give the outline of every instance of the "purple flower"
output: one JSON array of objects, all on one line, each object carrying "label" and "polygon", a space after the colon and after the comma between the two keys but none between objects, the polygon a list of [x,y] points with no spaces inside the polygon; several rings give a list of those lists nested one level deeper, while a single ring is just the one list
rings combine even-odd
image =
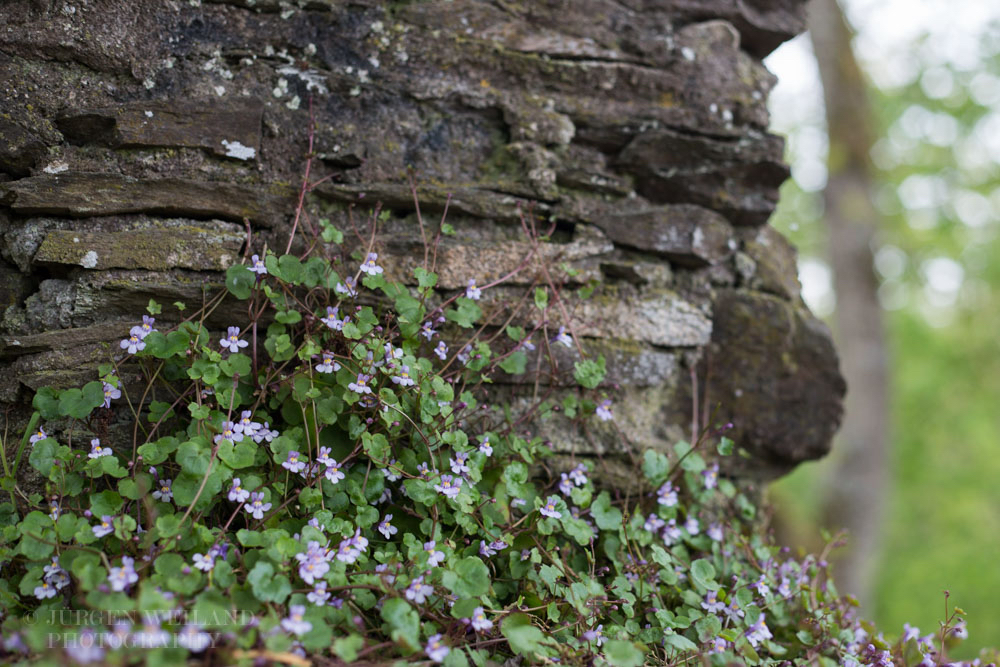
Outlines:
[{"label": "purple flower", "polygon": [[574,487],[572,481],[567,473],[561,473],[560,478],[560,482],[558,486],[559,491],[564,495],[569,496],[571,492]]},{"label": "purple flower", "polygon": [[476,286],[476,282],[474,278],[470,278],[468,281],[467,286],[465,293],[466,298],[473,300],[479,300],[481,297],[481,289]]},{"label": "purple flower", "polygon": [[486,617],[483,607],[476,607],[473,612],[470,622],[473,629],[477,631],[483,631],[491,629],[493,626],[493,622]]},{"label": "purple flower", "polygon": [[305,605],[292,605],[289,609],[289,616],[281,621],[281,627],[290,633],[301,636],[309,632],[312,628],[312,624],[304,619],[305,609]]},{"label": "purple flower", "polygon": [[306,463],[300,460],[300,455],[298,451],[292,450],[288,452],[286,461],[281,464],[281,466],[294,473],[299,473],[306,467]]},{"label": "purple flower", "polygon": [[432,472],[426,462],[422,462],[417,466],[417,471],[420,476],[425,479],[429,478]]},{"label": "purple flower", "polygon": [[532,351],[536,350],[536,346],[532,343],[530,336],[519,343],[518,347],[520,347],[528,351]]},{"label": "purple flower", "polygon": [[429,320],[423,323],[420,333],[419,333],[424,336],[428,341],[431,340],[434,335],[438,332],[432,328],[432,324]]},{"label": "purple flower", "polygon": [[236,433],[241,433],[247,436],[253,436],[254,433],[261,428],[261,424],[252,420],[252,411],[248,410],[241,411],[241,418],[233,427],[233,431]]},{"label": "purple flower", "polygon": [[484,557],[488,558],[496,555],[497,551],[493,546],[493,544],[488,544],[481,539],[479,553]]},{"label": "purple flower", "polygon": [[331,459],[329,463],[327,463],[327,468],[324,474],[328,481],[332,484],[336,484],[345,478],[345,473],[341,470],[342,466],[335,461]]},{"label": "purple flower", "polygon": [[160,623],[155,620],[149,620],[143,626],[140,632],[133,634],[132,638],[136,646],[143,648],[154,648],[166,646],[170,643],[171,637],[170,633],[162,629]]},{"label": "purple flower", "polygon": [[649,514],[644,524],[644,529],[652,533],[655,533],[662,529],[666,524],[660,517],[655,514]]},{"label": "purple flower", "polygon": [[434,489],[449,498],[455,498],[460,492],[460,488],[462,484],[462,480],[453,478],[451,475],[443,474],[440,483],[435,485]]},{"label": "purple flower", "polygon": [[[351,297],[357,296],[356,286],[357,284],[356,280],[352,277],[346,277],[344,283],[338,283],[335,287],[335,292]],[[348,320],[345,317],[345,322]]]},{"label": "purple flower", "polygon": [[722,542],[724,535],[723,527],[721,523],[715,522],[710,524],[706,532],[707,535],[713,540],[717,542]]},{"label": "purple flower", "polygon": [[160,479],[155,489],[151,495],[155,499],[165,502],[170,502],[173,496],[171,487],[172,485],[172,480],[166,479]]},{"label": "purple flower", "polygon": [[717,599],[717,595],[715,591],[708,591],[705,596],[704,600],[701,604],[702,608],[709,612],[711,614],[716,614],[724,610],[726,606],[725,603],[719,602]]},{"label": "purple flower", "polygon": [[405,597],[417,604],[422,604],[426,601],[427,597],[433,593],[433,587],[423,582],[423,576],[418,576],[412,580],[405,592]]},{"label": "purple flower", "polygon": [[110,534],[114,532],[114,529],[112,525],[113,517],[108,515],[102,515],[100,524],[93,526],[92,530],[95,536],[99,538]]},{"label": "purple flower", "polygon": [[318,364],[316,367],[317,372],[324,373],[333,373],[341,368],[340,364],[334,359],[333,353],[323,352],[322,355],[322,363]]},{"label": "purple flower", "polygon": [[738,623],[740,618],[745,617],[745,612],[739,608],[736,598],[732,598],[728,606],[723,610],[733,624]]},{"label": "purple flower", "polygon": [[436,347],[433,351],[436,356],[442,361],[446,360],[448,352],[448,346],[444,341],[440,341]]},{"label": "purple flower", "polygon": [[326,558],[326,550],[316,541],[310,541],[307,547],[307,552],[296,554],[295,557],[300,563],[299,572],[300,577],[308,584],[313,584],[315,580],[325,575],[329,570],[329,564]]},{"label": "purple flower", "polygon": [[697,535],[700,531],[700,524],[697,518],[689,516],[686,521],[684,525],[685,530],[692,536]]},{"label": "purple flower", "polygon": [[233,502],[242,503],[250,497],[250,492],[242,488],[240,478],[234,478],[232,481],[232,486],[228,493],[228,499]]},{"label": "purple flower", "polygon": [[121,567],[112,567],[108,576],[108,580],[112,590],[119,592],[123,591],[138,581],[138,576],[134,568],[134,559],[123,555]]},{"label": "purple flower", "polygon": [[613,415],[610,408],[612,404],[609,399],[605,399],[598,406],[595,411],[597,417],[602,421],[609,421],[613,419]]},{"label": "purple flower", "polygon": [[704,479],[704,484],[706,489],[714,489],[717,487],[719,467],[718,462],[701,472]]},{"label": "purple flower", "polygon": [[658,504],[668,507],[677,505],[678,501],[678,496],[670,481],[667,481],[661,486],[657,492],[658,500],[657,498]]},{"label": "purple flower", "polygon": [[470,468],[466,465],[469,455],[467,452],[457,452],[454,458],[449,458],[449,464],[453,472],[457,475],[470,472]]},{"label": "purple flower", "polygon": [[576,486],[582,486],[586,484],[588,480],[586,474],[588,470],[585,464],[581,463],[575,466],[573,470],[570,471],[569,476]]},{"label": "purple flower", "polygon": [[258,520],[263,518],[263,513],[270,510],[273,505],[269,502],[264,502],[264,492],[253,492],[251,495],[251,502],[244,505],[245,510]]},{"label": "purple flower", "polygon": [[434,540],[424,543],[423,547],[424,551],[428,553],[428,564],[432,567],[437,567],[445,559],[445,555],[443,552],[436,550],[436,543]]},{"label": "purple flower", "polygon": [[41,600],[54,597],[57,593],[55,586],[51,585],[47,582],[43,581],[40,585],[35,587],[34,594],[37,598]]},{"label": "purple flower", "polygon": [[253,254],[251,258],[251,266],[250,270],[260,276],[264,275],[268,273],[265,263],[257,254]]},{"label": "purple flower", "polygon": [[349,318],[338,319],[339,307],[331,307],[329,306],[326,308],[327,316],[320,319],[328,327],[333,330],[340,331],[345,323]]},{"label": "purple flower", "polygon": [[212,636],[208,633],[204,631],[200,625],[193,623],[187,623],[177,634],[176,639],[178,644],[182,647],[196,653],[202,652],[212,644]]},{"label": "purple flower", "polygon": [[112,400],[120,398],[121,394],[121,390],[109,383],[102,381],[104,396],[105,397],[103,407],[109,408]]},{"label": "purple flower", "polygon": [[681,529],[677,527],[675,519],[669,519],[662,533],[662,538],[665,544],[668,546],[672,545],[682,537]]},{"label": "purple flower", "polygon": [[750,585],[750,587],[755,589],[760,596],[765,597],[770,594],[770,590],[766,583],[764,574],[761,574],[757,581]]},{"label": "purple flower", "polygon": [[767,627],[765,621],[765,615],[762,611],[757,621],[746,632],[746,638],[755,649],[760,642],[769,639],[773,636]]},{"label": "purple flower", "polygon": [[105,654],[105,651],[98,637],[92,628],[84,628],[72,641],[67,643],[65,649],[67,654],[73,661],[81,664],[85,664],[102,660]]},{"label": "purple flower", "polygon": [[712,647],[709,653],[723,653],[728,649],[729,643],[728,641],[721,637],[716,637],[712,643]]},{"label": "purple flower", "polygon": [[227,349],[232,353],[239,352],[240,349],[248,346],[248,342],[244,340],[239,340],[240,331],[240,327],[230,326],[227,331],[227,336],[219,341],[223,349]]},{"label": "purple flower", "polygon": [[550,518],[559,519],[561,516],[561,512],[557,509],[558,499],[556,496],[550,496],[545,503],[539,510],[542,515]]},{"label": "purple flower", "polygon": [[193,555],[194,567],[197,569],[207,572],[214,568],[214,558],[213,554],[204,555],[197,553]]},{"label": "purple flower", "polygon": [[589,642],[596,641],[597,646],[600,647],[607,640],[603,634],[603,625],[601,624],[594,629],[586,631],[583,636],[585,640]]},{"label": "purple flower", "polygon": [[41,440],[45,439],[49,437],[47,433],[41,427],[30,437],[29,441],[32,445]]},{"label": "purple flower", "polygon": [[130,333],[130,336],[120,342],[120,348],[127,350],[129,354],[135,354],[136,352],[144,349],[146,345],[140,336],[134,333]]},{"label": "purple flower", "polygon": [[373,392],[367,383],[371,378],[364,374],[358,373],[356,381],[349,384],[348,389],[360,395],[370,394]]},{"label": "purple flower", "polygon": [[320,581],[315,584],[314,590],[307,594],[307,600],[311,603],[318,606],[325,606],[331,595],[331,593],[325,589],[327,589],[327,581]]},{"label": "purple flower", "polygon": [[387,540],[392,538],[392,536],[398,532],[398,528],[390,524],[393,516],[392,514],[387,514],[383,520],[378,524],[377,529]]},{"label": "purple flower", "polygon": [[450,651],[450,648],[442,643],[442,636],[440,633],[430,636],[425,647],[425,652],[429,659],[436,663],[442,663]]},{"label": "purple flower", "polygon": [[488,437],[484,436],[480,443],[478,447],[480,452],[482,452],[485,456],[489,457],[493,454],[493,449],[489,441]]},{"label": "purple flower", "polygon": [[223,440],[228,440],[234,443],[242,441],[244,437],[243,433],[237,429],[237,425],[230,421],[222,422],[221,428],[221,432],[214,437],[214,442],[218,443]]},{"label": "purple flower", "polygon": [[456,356],[460,363],[465,364],[469,362],[471,356],[472,350],[471,344],[465,344]]},{"label": "purple flower", "polygon": [[382,469],[382,473],[388,482],[394,482],[399,480],[401,476],[397,467],[398,462],[394,458],[388,462],[387,467]]},{"label": "purple flower", "polygon": [[376,263],[378,257],[377,253],[369,252],[364,262],[360,265],[360,270],[365,273],[371,275],[377,275],[383,273],[383,268]]},{"label": "purple flower", "polygon": [[252,437],[255,443],[260,444],[265,441],[270,442],[279,435],[278,431],[270,430],[268,421],[265,421],[262,427],[254,433]]},{"label": "purple flower", "polygon": [[91,450],[88,455],[88,458],[99,458],[103,456],[107,456],[112,454],[111,448],[102,447],[98,438],[91,439]]},{"label": "purple flower", "polygon": [[142,339],[143,339],[151,333],[157,330],[152,327],[156,320],[154,318],[143,314],[143,324],[134,326],[130,330],[130,335],[135,335]]},{"label": "purple flower", "polygon": [[409,365],[402,364],[400,369],[399,374],[391,377],[392,382],[401,386],[411,386],[415,384],[415,381],[409,376]]},{"label": "purple flower", "polygon": [[963,640],[968,638],[968,632],[965,621],[960,621],[952,628],[949,634],[953,637]]},{"label": "purple flower", "polygon": [[571,336],[565,332],[565,327],[560,325],[557,335],[553,338],[553,342],[559,343],[567,347],[573,347],[573,341]]}]

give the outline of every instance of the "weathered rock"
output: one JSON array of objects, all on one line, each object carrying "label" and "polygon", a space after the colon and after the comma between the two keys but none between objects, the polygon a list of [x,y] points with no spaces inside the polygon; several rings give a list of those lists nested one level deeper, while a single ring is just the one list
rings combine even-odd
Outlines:
[{"label": "weathered rock", "polygon": [[775,294],[791,301],[799,300],[801,288],[798,278],[797,253],[794,247],[771,226],[741,229],[738,234],[743,240],[743,248],[746,255],[753,263],[752,273],[746,280],[748,286],[754,289]]},{"label": "weathered rock", "polygon": [[680,265],[701,266],[719,263],[731,254],[732,228],[722,216],[697,206],[687,205],[678,205],[653,208],[641,211],[607,215],[595,220],[614,242],[636,249],[645,250],[664,257]]},{"label": "weathered rock", "polygon": [[26,176],[46,149],[45,144],[36,136],[19,125],[0,118],[0,171],[17,177]]},{"label": "weathered rock", "polygon": [[801,0],[670,0],[671,7],[678,13],[680,20],[699,21],[714,18],[724,18],[741,32],[743,48],[761,59],[786,41],[805,30],[805,3]]}]

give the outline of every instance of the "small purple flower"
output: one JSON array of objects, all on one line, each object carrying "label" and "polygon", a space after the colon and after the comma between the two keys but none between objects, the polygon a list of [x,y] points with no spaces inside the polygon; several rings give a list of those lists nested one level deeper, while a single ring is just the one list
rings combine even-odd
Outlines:
[{"label": "small purple flower", "polygon": [[388,513],[383,520],[377,526],[378,531],[388,540],[392,538],[392,536],[398,532],[398,528],[392,525],[391,522],[393,515]]},{"label": "small purple flower", "polygon": [[662,538],[665,544],[669,546],[681,539],[682,535],[680,528],[677,527],[676,523],[676,519],[669,519],[662,532]]},{"label": "small purple flower", "polygon": [[110,534],[114,532],[114,528],[112,527],[113,517],[108,515],[102,515],[100,524],[93,526],[92,530],[95,536],[99,538]]},{"label": "small purple flower", "polygon": [[312,628],[312,624],[304,619],[305,609],[305,605],[292,605],[289,609],[289,616],[281,621],[281,627],[288,632],[300,637],[309,632]]},{"label": "small purple flower", "polygon": [[468,281],[467,286],[465,293],[466,298],[473,300],[479,300],[481,297],[481,289],[476,286],[476,282],[474,278],[470,278]]},{"label": "small purple flower", "polygon": [[104,399],[103,407],[109,408],[112,400],[120,398],[121,394],[121,390],[109,383],[102,381],[103,385]]},{"label": "small purple flower", "polygon": [[320,319],[329,329],[340,331],[348,318],[343,319],[343,320],[338,317],[339,307],[332,307],[329,306],[326,308],[327,316]]},{"label": "small purple flower", "polygon": [[530,336],[521,341],[518,346],[528,351],[532,351],[536,350],[536,346],[532,343]]},{"label": "small purple flower", "polygon": [[325,606],[331,595],[331,594],[327,589],[327,581],[320,581],[315,584],[314,590],[307,594],[307,600],[311,603],[318,606]]},{"label": "small purple flower", "polygon": [[450,648],[442,643],[442,636],[441,633],[430,636],[425,647],[425,652],[429,659],[436,663],[442,663],[450,651]]},{"label": "small purple flower", "polygon": [[237,425],[230,421],[222,422],[220,433],[214,437],[214,442],[218,443],[223,440],[228,440],[234,443],[242,441],[244,437],[243,433],[237,429]]},{"label": "small purple flower", "polygon": [[322,362],[316,366],[317,372],[324,373],[332,373],[339,370],[341,366],[334,358],[333,353],[323,352],[322,355]]},{"label": "small purple flower", "polygon": [[364,374],[358,373],[356,381],[349,384],[348,389],[360,395],[371,394],[372,392],[371,388],[368,386],[368,382],[371,378]]},{"label": "small purple flower", "polygon": [[408,365],[403,364],[400,369],[399,374],[391,377],[392,382],[401,386],[411,386],[415,384],[415,381],[410,376],[409,372],[410,370]]},{"label": "small purple flower", "polygon": [[751,588],[754,588],[761,597],[766,597],[770,594],[770,590],[766,582],[766,578],[764,574],[761,574],[757,581],[750,585]]},{"label": "small purple flower", "polygon": [[265,441],[270,442],[275,438],[279,436],[278,432],[269,428],[269,424],[266,420],[262,427],[254,433],[252,437],[255,443],[260,444]]},{"label": "small purple flower", "polygon": [[261,424],[252,420],[252,411],[248,410],[241,411],[241,418],[233,427],[234,432],[241,433],[246,436],[252,436],[261,428]]},{"label": "small purple flower", "polygon": [[361,264],[360,269],[363,272],[370,275],[377,275],[383,273],[383,268],[377,264],[378,254],[373,252],[370,252],[363,263]]},{"label": "small purple flower", "polygon": [[112,590],[119,592],[123,591],[138,581],[138,576],[134,568],[134,559],[123,555],[121,567],[112,567],[108,576],[108,580]]},{"label": "small purple flower", "polygon": [[715,522],[710,524],[706,532],[706,533],[713,541],[720,542],[724,539],[724,533],[722,523]]},{"label": "small purple flower", "polygon": [[193,623],[188,623],[177,633],[176,638],[177,644],[195,653],[201,652],[212,645],[212,636],[208,633],[204,631],[200,625]]},{"label": "small purple flower", "polygon": [[342,466],[335,461],[331,459],[324,474],[328,481],[332,484],[336,484],[345,478],[345,473],[341,470]]},{"label": "small purple flower", "polygon": [[712,647],[709,653],[723,653],[728,649],[729,643],[728,641],[721,637],[716,637],[712,642]]},{"label": "small purple flower", "polygon": [[677,491],[673,487],[670,481],[667,481],[661,486],[657,492],[658,499],[657,497],[658,504],[668,507],[677,505],[678,501]]},{"label": "small purple flower", "polygon": [[661,530],[666,524],[660,517],[655,514],[649,514],[644,524],[644,529],[652,533],[655,533]]},{"label": "small purple flower", "polygon": [[558,499],[556,496],[550,496],[544,505],[539,510],[542,515],[548,517],[556,519],[562,518],[561,512],[557,509]]},{"label": "small purple flower", "polygon": [[120,349],[126,349],[129,354],[135,354],[136,352],[144,349],[146,345],[142,338],[134,333],[130,333],[130,336],[120,342]]},{"label": "small purple flower", "polygon": [[210,552],[208,555],[204,555],[197,553],[193,555],[194,567],[197,569],[207,572],[214,568],[214,557]]},{"label": "small purple flower", "polygon": [[157,484],[155,489],[151,495],[155,499],[165,502],[170,502],[173,496],[172,489],[172,480],[166,479],[160,479]]},{"label": "small purple flower", "polygon": [[106,447],[102,447],[98,438],[91,439],[91,450],[88,455],[88,458],[98,458],[111,455],[112,453],[111,449]]},{"label": "small purple flower", "polygon": [[29,439],[30,444],[34,445],[38,441],[45,439],[49,437],[47,433],[40,427]]},{"label": "small purple flower", "polygon": [[57,593],[55,586],[51,585],[47,582],[43,581],[41,584],[35,587],[34,592],[35,597],[41,600],[54,597]]},{"label": "small purple flower", "polygon": [[612,402],[608,399],[604,399],[598,406],[595,411],[597,417],[602,421],[609,421],[613,419],[613,415],[611,409]]},{"label": "small purple flower", "polygon": [[586,631],[583,636],[586,641],[591,642],[596,642],[597,646],[600,647],[607,640],[603,634],[603,625],[601,624],[594,629]]},{"label": "small purple flower", "polygon": [[493,454],[493,449],[489,441],[488,437],[484,436],[479,444],[478,448],[485,456],[489,457]]},{"label": "small purple flower", "polygon": [[440,483],[435,485],[434,489],[449,498],[455,498],[460,493],[462,482],[461,478],[455,479],[451,475],[443,474]]},{"label": "small purple flower", "polygon": [[299,452],[294,450],[290,450],[287,455],[287,460],[280,465],[293,473],[300,473],[306,466],[306,462],[301,460]]},{"label": "small purple flower", "polygon": [[700,531],[700,523],[696,517],[689,516],[685,522],[684,527],[688,534],[692,536],[697,535]]},{"label": "small purple flower", "polygon": [[427,463],[423,462],[418,465],[417,470],[420,477],[426,479],[430,477],[432,473],[437,471],[431,471]]},{"label": "small purple flower", "polygon": [[496,555],[497,551],[492,544],[488,544],[481,539],[479,553],[484,557],[488,558]]},{"label": "small purple flower", "polygon": [[239,339],[240,331],[240,327],[230,326],[227,330],[227,336],[219,341],[223,349],[227,349],[232,353],[239,352],[240,349],[248,346],[248,342],[244,340]]},{"label": "small purple flower", "polygon": [[968,638],[968,633],[967,626],[965,621],[960,621],[952,628],[949,634],[953,637],[958,639],[963,640]]},{"label": "small purple flower", "polygon": [[433,351],[436,356],[442,361],[446,360],[448,352],[448,348],[447,344],[443,341],[439,341],[438,345],[437,345]]},{"label": "small purple flower", "polygon": [[704,600],[701,604],[702,608],[709,612],[711,614],[716,614],[724,610],[726,606],[725,603],[719,602],[715,591],[708,591],[705,596]]},{"label": "small purple flower", "polygon": [[567,347],[573,347],[573,340],[571,336],[565,332],[565,327],[560,325],[557,335],[553,338],[553,342],[559,343]]},{"label": "small purple flower", "polygon": [[765,615],[762,611],[757,621],[746,632],[746,638],[755,649],[760,642],[769,639],[773,636],[766,625],[765,619]]},{"label": "small purple flower", "polygon": [[316,461],[326,466],[334,465],[335,461],[329,456],[332,450],[328,447],[320,446]]},{"label": "small purple flower", "polygon": [[701,472],[704,479],[704,484],[706,489],[716,489],[718,481],[719,466],[717,462],[710,467]]},{"label": "small purple flower", "polygon": [[469,344],[465,344],[456,356],[460,363],[464,364],[468,364],[471,357],[472,350],[472,346]]},{"label": "small purple flower", "polygon": [[449,464],[453,472],[457,475],[470,472],[467,462],[469,455],[467,452],[457,452],[454,458],[449,458]]},{"label": "small purple flower", "polygon": [[572,481],[567,473],[561,473],[560,478],[560,482],[558,486],[559,491],[565,496],[569,496],[571,492],[574,487]]},{"label": "small purple flower", "polygon": [[486,617],[483,607],[476,607],[473,612],[470,622],[472,628],[477,631],[485,631],[491,629],[493,626],[493,622]]},{"label": "small purple flower", "polygon": [[[357,296],[356,286],[357,284],[356,280],[352,277],[346,277],[344,283],[338,283],[335,287],[335,292],[351,297]],[[345,317],[345,322],[348,320]]]},{"label": "small purple flower", "polygon": [[269,502],[264,502],[264,492],[253,492],[251,495],[251,502],[244,505],[245,510],[258,520],[263,518],[263,513],[270,510],[273,505]]},{"label": "small purple flower", "polygon": [[445,558],[445,554],[441,551],[436,550],[436,543],[434,540],[424,543],[423,547],[424,551],[428,553],[428,564],[432,567],[438,566]]},{"label": "small purple flower", "polygon": [[151,333],[157,330],[153,328],[155,322],[155,318],[143,314],[143,324],[134,326],[130,330],[130,335],[135,335],[142,339],[143,339]]},{"label": "small purple flower", "polygon": [[65,650],[70,659],[76,663],[85,664],[101,661],[105,655],[105,650],[100,639],[92,628],[84,628],[74,639],[74,641],[67,643]]},{"label": "small purple flower", "polygon": [[255,273],[259,276],[262,276],[268,273],[264,260],[260,258],[258,254],[254,254],[251,258],[251,266],[250,270]]},{"label": "small purple flower", "polygon": [[431,340],[434,335],[438,332],[432,328],[432,324],[429,320],[423,323],[423,324],[421,329],[419,333],[425,337],[428,341]]},{"label": "small purple flower", "polygon": [[246,501],[250,496],[250,492],[244,489],[241,485],[241,478],[233,478],[231,488],[228,493],[228,499],[233,502],[242,503]]},{"label": "small purple flower", "polygon": [[586,474],[588,470],[585,464],[581,463],[575,466],[573,470],[570,471],[569,476],[576,486],[582,486],[586,484],[588,480]]},{"label": "small purple flower", "polygon": [[418,576],[412,580],[405,592],[405,597],[417,604],[422,604],[426,601],[427,597],[433,593],[433,587],[424,583],[423,576]]}]

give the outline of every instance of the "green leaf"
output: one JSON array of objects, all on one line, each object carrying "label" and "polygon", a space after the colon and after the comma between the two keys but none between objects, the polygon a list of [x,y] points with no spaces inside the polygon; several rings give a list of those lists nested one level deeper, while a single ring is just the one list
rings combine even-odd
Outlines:
[{"label": "green leaf", "polygon": [[589,359],[575,362],[574,367],[574,379],[582,386],[592,389],[597,387],[604,378],[606,373],[606,364],[604,356],[600,355],[597,360]]},{"label": "green leaf", "polygon": [[638,667],[644,663],[644,646],[640,650],[640,646],[631,642],[620,640],[611,640],[606,642],[604,649],[607,660],[616,667]]},{"label": "green leaf", "polygon": [[256,280],[256,274],[250,270],[246,265],[238,264],[229,267],[226,272],[226,278],[225,282],[227,290],[237,298],[241,300],[245,300],[249,298]]},{"label": "green leaf", "polygon": [[381,617],[389,627],[391,632],[390,636],[394,641],[402,643],[410,651],[420,650],[419,633],[419,617],[416,611],[411,607],[407,601],[401,598],[393,598],[384,602],[381,611]]},{"label": "green leaf", "polygon": [[690,572],[693,583],[702,590],[715,590],[720,587],[714,580],[716,572],[714,567],[707,559],[698,559],[691,563]]},{"label": "green leaf", "polygon": [[488,567],[477,557],[471,556],[460,560],[453,569],[447,570],[443,573],[442,582],[449,590],[460,597],[476,597],[487,594],[491,583]]},{"label": "green leaf", "polygon": [[532,658],[537,654],[548,656],[552,653],[543,645],[546,638],[540,629],[532,625],[530,618],[526,613],[517,612],[506,617],[501,625],[501,632],[508,640],[511,649],[521,655]]},{"label": "green leaf", "polygon": [[63,391],[60,395],[58,409],[60,414],[78,419],[84,419],[96,408],[104,403],[103,383],[99,381],[93,381],[85,385],[82,390],[74,388]]},{"label": "green leaf", "polygon": [[591,513],[598,527],[602,530],[616,530],[622,527],[622,514],[620,510],[611,506],[610,494],[606,491],[602,491],[594,501],[591,506]]},{"label": "green leaf", "polygon": [[230,440],[222,440],[218,445],[217,456],[231,468],[238,469],[249,467],[254,463],[258,447],[255,443],[248,441],[250,439],[244,438],[244,440],[234,445]]},{"label": "green leaf", "polygon": [[155,524],[158,532],[161,538],[168,538],[177,535],[180,529],[181,521],[181,515],[172,514],[174,515],[165,515],[157,517]]},{"label": "green leaf", "polygon": [[527,355],[523,350],[519,349],[499,363],[499,367],[504,371],[512,375],[519,375],[525,373],[527,362]]},{"label": "green leaf", "polygon": [[437,274],[428,271],[421,267],[414,268],[414,276],[417,278],[419,287],[424,288],[433,288],[437,283],[438,278]]},{"label": "green leaf", "polygon": [[536,287],[534,294],[534,302],[537,308],[544,311],[548,305],[548,293],[546,288],[540,287]]},{"label": "green leaf", "polygon": [[646,450],[642,466],[643,473],[648,480],[656,485],[660,485],[665,481],[670,468],[669,462],[664,454],[651,450]]},{"label": "green leaf", "polygon": [[446,319],[455,323],[459,326],[465,328],[471,328],[482,315],[482,311],[476,303],[472,300],[464,297],[459,297],[456,302],[457,308],[451,309],[447,309],[445,312]]},{"label": "green leaf", "polygon": [[29,461],[30,465],[45,477],[48,477],[54,464],[58,444],[53,438],[46,438],[36,442],[32,447],[29,454]]},{"label": "green leaf", "polygon": [[288,577],[283,574],[275,575],[274,565],[265,560],[259,560],[247,576],[247,580],[251,585],[254,594],[259,600],[267,602],[283,603],[291,592],[291,585]]},{"label": "green leaf", "polygon": [[357,634],[352,634],[337,639],[333,642],[332,649],[333,653],[342,660],[349,663],[357,659],[359,651],[364,645],[364,641],[363,637]]},{"label": "green leaf", "polygon": [[676,634],[665,635],[664,639],[665,643],[681,651],[694,651],[698,649],[698,645],[693,642],[682,635]]},{"label": "green leaf", "polygon": [[38,390],[33,398],[32,403],[33,407],[41,414],[41,417],[47,420],[56,419],[61,416],[59,409],[59,392],[53,388],[47,387],[43,387]]},{"label": "green leaf", "polygon": [[150,315],[159,315],[162,311],[162,307],[153,299],[149,299],[146,309]]},{"label": "green leaf", "polygon": [[734,442],[730,439],[724,436],[722,436],[717,446],[717,450],[720,455],[724,456],[728,456],[732,454],[734,446]]}]

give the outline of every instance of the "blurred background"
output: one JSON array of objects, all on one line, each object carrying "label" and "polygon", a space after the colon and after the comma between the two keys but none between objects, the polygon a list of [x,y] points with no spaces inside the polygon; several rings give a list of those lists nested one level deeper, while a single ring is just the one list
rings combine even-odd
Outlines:
[{"label": "blurred background", "polygon": [[1000,646],[1000,3],[983,0],[819,0],[813,0],[809,33],[786,44],[764,61],[780,80],[770,99],[773,130],[787,136],[787,156],[793,170],[772,223],[800,248],[799,270],[805,300],[833,329],[849,386],[845,424],[830,458],[803,467],[771,488],[783,541],[814,551],[822,546],[821,529],[848,528],[852,539],[836,564],[839,588],[860,598],[864,614],[888,633],[899,634],[905,621],[931,633],[944,617],[944,589],[951,591],[950,603],[967,611],[969,638],[957,657],[973,655],[981,646]]}]

